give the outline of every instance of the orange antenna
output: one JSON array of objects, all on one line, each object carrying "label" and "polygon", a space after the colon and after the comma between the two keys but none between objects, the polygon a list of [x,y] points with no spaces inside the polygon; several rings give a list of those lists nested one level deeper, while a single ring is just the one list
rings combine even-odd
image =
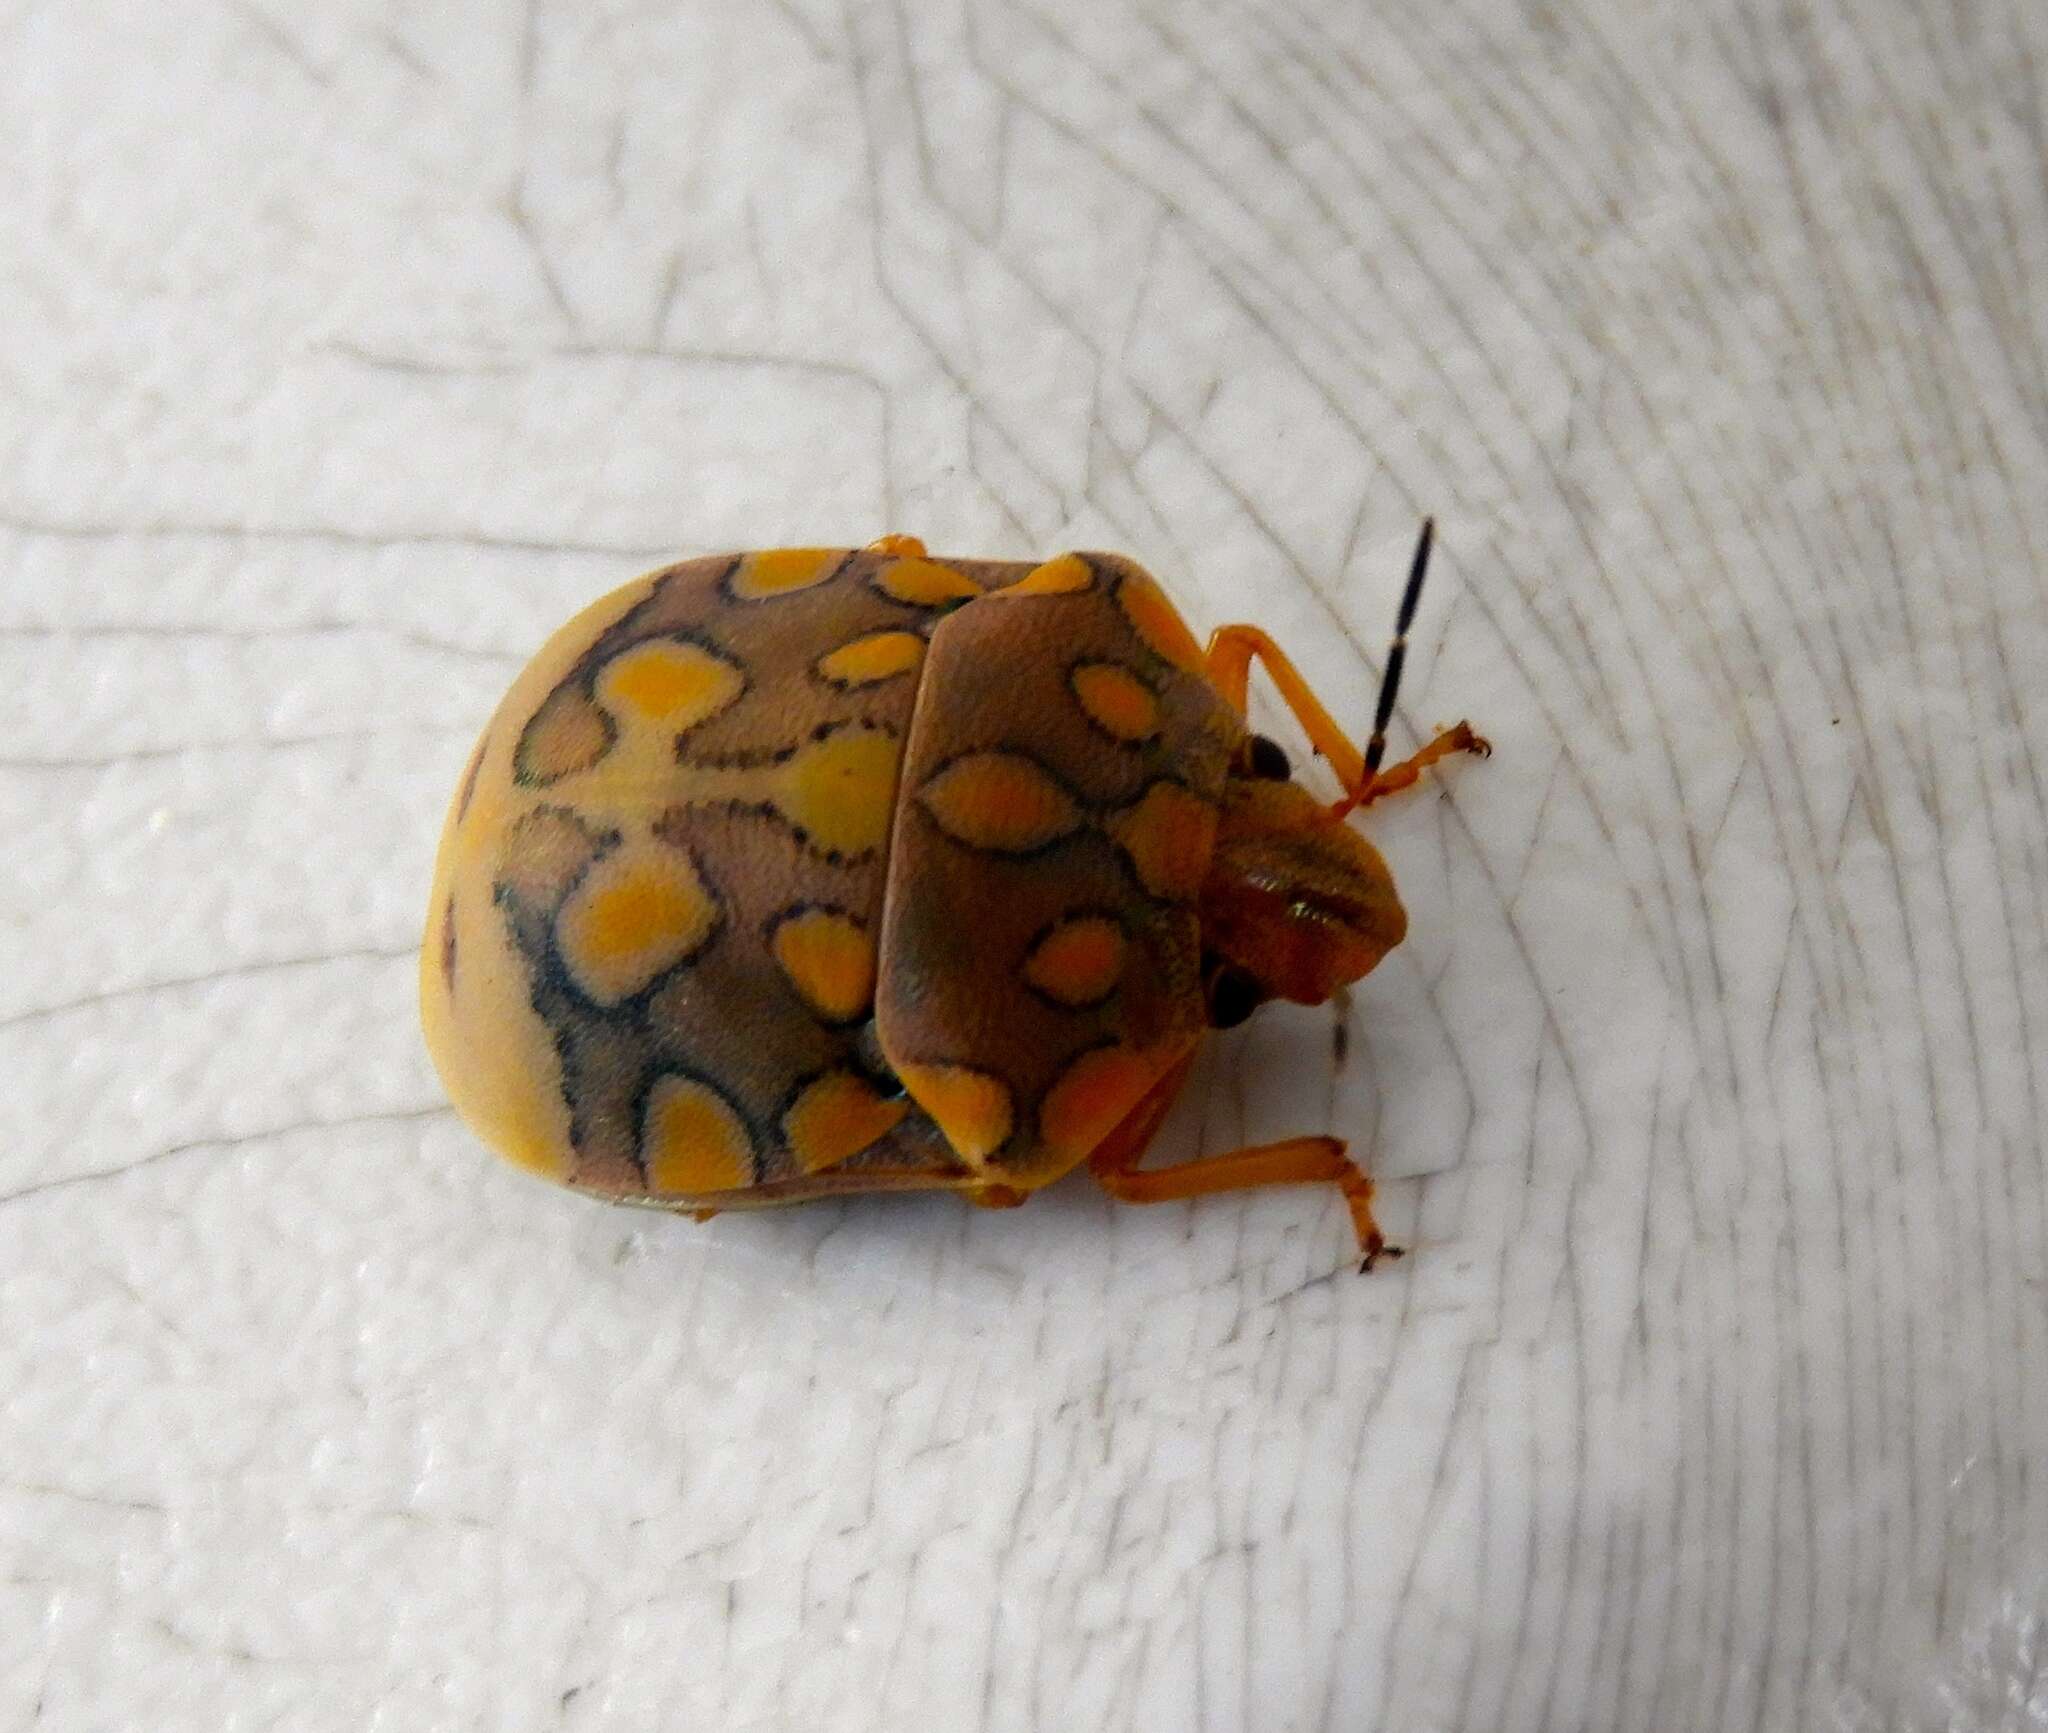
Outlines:
[{"label": "orange antenna", "polygon": [[1342,819],[1364,798],[1383,759],[1386,747],[1385,732],[1397,697],[1405,662],[1407,634],[1416,612],[1434,541],[1434,517],[1424,519],[1402,598],[1380,688],[1372,731],[1363,756],[1363,768],[1359,784],[1331,809],[1331,817]]}]

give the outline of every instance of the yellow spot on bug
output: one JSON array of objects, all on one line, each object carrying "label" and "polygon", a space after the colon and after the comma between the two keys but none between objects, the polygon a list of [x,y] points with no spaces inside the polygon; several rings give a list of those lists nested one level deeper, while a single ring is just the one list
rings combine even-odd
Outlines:
[{"label": "yellow spot on bug", "polygon": [[1123,931],[1117,921],[1097,914],[1062,919],[1040,938],[1025,960],[1024,973],[1031,985],[1051,999],[1074,1009],[1100,1004],[1116,988],[1125,966],[1127,945]]},{"label": "yellow spot on bug", "polygon": [[1092,568],[1078,554],[1068,553],[1059,556],[1036,567],[1016,584],[991,592],[991,596],[1006,597],[1083,593],[1092,587],[1094,580]]},{"label": "yellow spot on bug", "polygon": [[1040,1140],[1055,1156],[1078,1159],[1093,1151],[1141,1099],[1155,1076],[1155,1068],[1124,1048],[1100,1048],[1080,1055],[1048,1090],[1038,1110]]},{"label": "yellow spot on bug", "polygon": [[924,558],[908,557],[893,560],[878,571],[873,580],[876,588],[893,599],[916,607],[937,607],[947,603],[977,598],[983,593],[972,581],[957,571]]},{"label": "yellow spot on bug", "polygon": [[1131,744],[1154,736],[1159,726],[1159,701],[1152,689],[1130,671],[1115,664],[1098,662],[1077,665],[1070,678],[1075,697],[1091,720],[1114,739]]},{"label": "yellow spot on bug", "polygon": [[1008,1140],[1015,1120],[1010,1089],[999,1078],[968,1067],[948,1064],[901,1064],[896,1068],[908,1092],[938,1124],[957,1153],[970,1164],[980,1166]]},{"label": "yellow spot on bug", "polygon": [[545,785],[591,767],[604,757],[615,739],[613,727],[602,711],[577,687],[566,684],[558,688],[527,723],[520,736],[515,755],[515,772],[523,783]]},{"label": "yellow spot on bug", "polygon": [[781,1125],[788,1145],[805,1171],[814,1173],[834,1167],[878,1141],[899,1124],[910,1110],[908,1101],[884,1099],[866,1080],[850,1070],[831,1071],[807,1084],[785,1113]]},{"label": "yellow spot on bug", "polygon": [[752,1184],[754,1176],[751,1142],[745,1126],[731,1106],[715,1090],[693,1079],[666,1075],[658,1080],[649,1094],[644,1123],[642,1154],[651,1190],[657,1194],[679,1196],[739,1189]]},{"label": "yellow spot on bug", "polygon": [[915,633],[887,630],[858,638],[820,658],[816,671],[827,680],[843,687],[861,687],[897,677],[918,667],[924,655],[925,641]]},{"label": "yellow spot on bug", "polygon": [[851,916],[836,910],[818,908],[799,911],[783,918],[774,927],[771,944],[776,960],[799,994],[821,1018],[834,1022],[850,1021],[866,1014],[873,1000],[876,976],[876,949],[870,934]]},{"label": "yellow spot on bug", "polygon": [[657,821],[657,834],[688,835],[686,813],[692,808],[722,808],[747,812],[770,811],[803,833],[807,844],[817,852],[860,858],[885,843],[892,819],[902,749],[900,741],[885,728],[854,724],[809,737],[789,756],[751,763],[696,763],[686,757],[662,767],[662,792],[670,803]]},{"label": "yellow spot on bug", "polygon": [[640,992],[657,977],[696,953],[709,939],[718,922],[718,906],[688,856],[677,850],[652,846],[619,851],[594,865],[560,910],[556,925],[559,952],[578,986],[597,1004],[609,1006]]},{"label": "yellow spot on bug", "polygon": [[676,733],[689,729],[724,710],[739,697],[745,686],[744,674],[736,664],[694,643],[660,637],[633,646],[612,659],[598,676],[597,690],[610,708]]},{"label": "yellow spot on bug", "polygon": [[1214,845],[1216,818],[1209,806],[1183,786],[1164,780],[1154,782],[1136,804],[1111,818],[1107,830],[1129,858],[1143,887],[1152,895],[1168,901],[1191,902],[1199,893]]},{"label": "yellow spot on bug", "polygon": [[740,600],[764,600],[809,588],[831,576],[843,554],[843,550],[819,548],[788,548],[748,553],[730,583],[731,593]]},{"label": "yellow spot on bug", "polygon": [[1176,666],[1190,670],[1200,668],[1202,660],[1199,645],[1163,591],[1149,578],[1137,573],[1126,573],[1118,587],[1117,599],[1131,625],[1148,648]]},{"label": "yellow spot on bug", "polygon": [[1022,754],[990,751],[967,754],[944,767],[921,788],[918,798],[945,834],[972,847],[1005,854],[1027,853],[1066,836],[1082,824],[1083,814],[1070,795],[1038,764]]},{"label": "yellow spot on bug", "polygon": [[877,729],[845,729],[805,745],[776,778],[775,804],[788,820],[804,830],[818,849],[848,855],[863,855],[881,846],[888,834],[902,749],[897,739]]}]

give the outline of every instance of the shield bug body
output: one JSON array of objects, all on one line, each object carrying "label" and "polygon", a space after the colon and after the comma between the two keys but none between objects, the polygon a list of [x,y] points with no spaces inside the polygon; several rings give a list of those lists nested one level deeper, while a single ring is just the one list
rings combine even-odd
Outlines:
[{"label": "shield bug body", "polygon": [[[863,1191],[951,1188],[984,1205],[1011,1205],[1085,1161],[1115,1197],[1148,1202],[1273,1183],[1330,1182],[1344,1195],[1367,1262],[1382,1249],[1369,1182],[1334,1137],[1311,1136],[1150,1170],[1138,1166],[1207,1029],[1236,1023],[1270,997],[1320,1004],[1401,940],[1407,922],[1382,857],[1344,820],[1448,753],[1487,749],[1463,723],[1388,771],[1378,761],[1430,539],[1424,526],[1367,752],[1356,751],[1278,648],[1252,626],[1223,626],[1203,650],[1150,576],[1120,556],[1069,553],[1041,565],[933,558],[911,537],[890,537],[861,550],[786,549],[688,561],[628,584],[560,629],[516,680],[479,742],[452,802],[437,862],[420,978],[427,1043],[457,1109],[484,1139],[517,1164],[606,1199],[705,1213]],[[1245,726],[1245,692],[1258,660],[1347,791],[1333,807],[1291,782],[1284,752]]]}]

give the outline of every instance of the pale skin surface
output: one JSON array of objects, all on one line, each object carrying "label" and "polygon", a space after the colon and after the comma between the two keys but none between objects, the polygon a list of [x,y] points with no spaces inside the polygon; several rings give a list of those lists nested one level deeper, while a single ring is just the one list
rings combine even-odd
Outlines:
[{"label": "pale skin surface", "polygon": [[[0,16],[7,460],[0,464],[0,959],[0,1727],[361,1729],[1344,1733],[1918,1733],[1997,1726],[1971,1656],[2011,1665],[2042,1596],[2048,955],[2048,421],[2039,101],[2048,25],[2038,5],[1345,6],[719,0],[679,8],[71,3]],[[545,634],[592,596],[678,555],[900,532],[1000,557],[1114,547],[1158,573],[1196,630],[1240,619],[1273,634],[1354,741],[1365,731],[1405,556],[1426,513],[1442,535],[1388,758],[1468,714],[1497,746],[1367,815],[1412,919],[1405,943],[1339,1007],[1271,1010],[1205,1047],[1147,1163],[1327,1132],[1350,1140],[1404,1259],[1355,1276],[1350,1224],[1321,1185],[1125,1209],[1080,1174],[1009,1212],[887,1197],[698,1223],[597,1207],[489,1159],[442,1104],[411,1010],[421,906],[438,824],[480,720]],[[1338,794],[1257,671],[1252,720]]]}]

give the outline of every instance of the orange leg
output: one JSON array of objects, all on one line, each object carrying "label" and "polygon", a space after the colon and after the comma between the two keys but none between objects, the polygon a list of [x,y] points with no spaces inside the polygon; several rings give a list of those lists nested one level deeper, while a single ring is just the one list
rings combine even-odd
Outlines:
[{"label": "orange leg", "polygon": [[1262,630],[1242,623],[1220,627],[1210,638],[1205,660],[1211,682],[1242,717],[1246,709],[1250,663],[1255,659],[1265,667],[1280,695],[1303,728],[1315,750],[1331,764],[1347,794],[1332,812],[1335,817],[1414,784],[1425,767],[1455,752],[1490,755],[1491,746],[1464,722],[1444,731],[1408,760],[1366,778],[1364,760],[1278,645]]},{"label": "orange leg", "polygon": [[1328,1183],[1337,1185],[1346,1200],[1362,1256],[1361,1270],[1369,1270],[1379,1256],[1399,1257],[1402,1249],[1387,1246],[1371,1210],[1374,1188],[1371,1179],[1348,1158],[1343,1141],[1327,1136],[1302,1137],[1201,1158],[1174,1167],[1140,1171],[1137,1165],[1186,1079],[1193,1060],[1191,1055],[1168,1072],[1090,1156],[1089,1167],[1104,1190],[1122,1202],[1151,1203],[1276,1184]]},{"label": "orange leg", "polygon": [[1292,662],[1267,633],[1249,624],[1232,624],[1218,628],[1211,636],[1204,659],[1212,683],[1241,716],[1246,712],[1249,666],[1254,657],[1263,665],[1287,707],[1298,720],[1316,751],[1329,761],[1346,790],[1360,787],[1364,774],[1362,755],[1332,718]]}]

